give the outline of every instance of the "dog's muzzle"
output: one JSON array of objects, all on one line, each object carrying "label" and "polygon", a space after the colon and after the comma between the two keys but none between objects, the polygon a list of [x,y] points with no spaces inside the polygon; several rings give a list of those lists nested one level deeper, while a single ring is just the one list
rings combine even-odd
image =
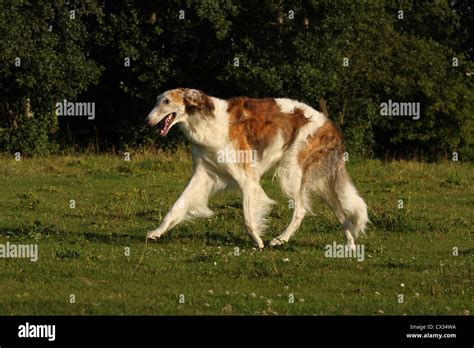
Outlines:
[{"label": "dog's muzzle", "polygon": [[152,113],[148,116],[147,121],[148,125],[153,126],[158,125],[158,127],[157,131],[162,137],[166,136],[170,129],[176,117],[176,112],[172,112],[172,113],[167,114],[162,120],[157,123],[154,123],[153,120]]}]

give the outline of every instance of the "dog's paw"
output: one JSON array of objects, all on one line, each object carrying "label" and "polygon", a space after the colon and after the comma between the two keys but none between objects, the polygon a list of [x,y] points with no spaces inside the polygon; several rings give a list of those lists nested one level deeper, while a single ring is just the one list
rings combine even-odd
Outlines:
[{"label": "dog's paw", "polygon": [[278,238],[274,238],[270,243],[270,246],[277,246],[285,244],[287,241],[284,240],[277,237]]},{"label": "dog's paw", "polygon": [[263,242],[263,241],[259,240],[261,241],[254,241],[253,244],[253,249],[256,250],[263,250],[265,246]]},{"label": "dog's paw", "polygon": [[147,234],[147,239],[155,240],[159,238],[160,238],[161,234],[157,231],[152,231]]}]

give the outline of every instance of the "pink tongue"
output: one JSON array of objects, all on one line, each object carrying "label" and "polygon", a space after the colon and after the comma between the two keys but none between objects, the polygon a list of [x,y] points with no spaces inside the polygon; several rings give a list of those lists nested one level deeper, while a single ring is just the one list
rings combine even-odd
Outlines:
[{"label": "pink tongue", "polygon": [[161,135],[166,135],[168,131],[168,129],[172,115],[169,115],[171,116],[166,117],[165,121],[165,125],[164,127],[160,132]]}]

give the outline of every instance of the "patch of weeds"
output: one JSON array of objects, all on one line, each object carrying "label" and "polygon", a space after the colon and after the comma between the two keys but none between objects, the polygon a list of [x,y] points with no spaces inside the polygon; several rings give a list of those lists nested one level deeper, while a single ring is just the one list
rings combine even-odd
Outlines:
[{"label": "patch of weeds", "polygon": [[63,213],[62,215],[63,217],[74,218],[84,218],[90,215],[88,215],[88,214],[75,211],[71,211],[73,212]]},{"label": "patch of weeds", "polygon": [[137,212],[136,211],[135,216],[140,217],[145,217],[150,218],[152,219],[158,217],[156,216],[160,214],[160,209],[154,208],[148,208],[150,209],[145,209]]},{"label": "patch of weeds", "polygon": [[51,236],[57,236],[62,234],[57,230],[55,225],[36,219],[33,223],[28,225],[24,225],[18,228],[14,229],[6,229],[3,231],[0,230],[3,234],[12,239],[17,240],[33,240],[37,241],[41,239],[45,239]]},{"label": "patch of weeds", "polygon": [[80,257],[81,256],[81,252],[78,249],[65,246],[57,250],[56,250],[55,254],[56,258],[61,259],[59,260],[72,259],[76,259]]},{"label": "patch of weeds", "polygon": [[35,210],[39,204],[40,202],[35,192],[31,191],[26,192],[28,193],[17,194],[17,198],[19,199],[21,206],[26,207],[31,210]]},{"label": "patch of weeds", "polygon": [[113,199],[115,203],[120,203],[124,201],[125,200],[129,202],[133,200],[133,194],[129,192],[114,192],[113,195]]},{"label": "patch of weeds", "polygon": [[407,232],[412,232],[416,229],[410,222],[410,218],[407,210],[403,209],[395,209],[391,210],[384,210],[379,213],[375,214],[371,214],[371,220],[376,228],[381,229],[386,231]]},{"label": "patch of weeds", "polygon": [[124,174],[130,174],[136,172],[135,168],[130,164],[127,165],[123,164],[118,166],[114,169],[118,172]]},{"label": "patch of weeds", "polygon": [[55,174],[63,174],[63,170],[59,167],[55,165],[51,164],[47,164],[49,165],[44,166],[43,170],[48,173]]},{"label": "patch of weeds", "polygon": [[36,219],[32,225],[31,228],[32,232],[41,237],[51,236],[54,235],[58,235],[59,233],[57,230],[55,225],[47,222],[44,222],[38,219]]},{"label": "patch of weeds", "polygon": [[384,265],[389,268],[405,268],[410,267],[414,264],[414,260],[412,259],[407,261],[402,258],[391,258],[389,259],[384,261]]},{"label": "patch of weeds", "polygon": [[71,167],[75,167],[82,166],[86,165],[86,161],[82,158],[78,158],[80,159],[75,159],[68,162],[67,165],[67,166]]},{"label": "patch of weeds", "polygon": [[398,192],[396,186],[393,185],[389,187],[386,187],[380,190],[381,192],[392,193]]},{"label": "patch of weeds", "polygon": [[52,193],[60,192],[64,192],[63,188],[55,186],[50,186],[52,185],[46,186],[48,185],[44,185],[37,191],[48,192],[54,192]]},{"label": "patch of weeds", "polygon": [[216,245],[225,246],[223,245],[230,246],[241,245],[242,243],[249,242],[248,240],[243,241],[243,238],[228,230],[216,230],[218,231],[210,230],[206,230],[204,236],[207,245]]},{"label": "patch of weeds", "polygon": [[440,184],[441,187],[451,187],[451,188],[455,187],[464,186],[468,183],[464,181],[464,180],[456,178],[451,177],[441,181]]},{"label": "patch of weeds", "polygon": [[249,278],[258,278],[269,277],[277,275],[272,263],[270,260],[262,259],[254,259],[249,265],[247,270],[247,274]]},{"label": "patch of weeds", "polygon": [[194,256],[187,261],[191,263],[196,263],[209,262],[213,259],[212,256],[206,253],[201,253],[201,254]]},{"label": "patch of weeds", "polygon": [[365,252],[369,253],[378,254],[383,254],[384,252],[384,248],[383,246],[379,246],[375,247],[372,246],[368,243],[363,243],[365,246]]},{"label": "patch of weeds", "polygon": [[140,170],[145,171],[157,171],[161,169],[159,163],[155,162],[157,161],[149,160],[145,160],[145,161],[138,163],[137,166]]},{"label": "patch of weeds", "polygon": [[467,227],[471,224],[469,222],[466,218],[462,217],[457,217],[453,219],[451,223],[452,226],[460,226]]}]

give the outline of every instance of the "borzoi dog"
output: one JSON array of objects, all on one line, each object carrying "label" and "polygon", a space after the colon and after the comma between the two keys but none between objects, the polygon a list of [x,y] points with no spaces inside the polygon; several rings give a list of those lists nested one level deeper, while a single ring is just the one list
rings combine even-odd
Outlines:
[{"label": "borzoi dog", "polygon": [[[159,125],[158,133],[164,137],[175,124],[179,125],[185,135],[192,143],[193,175],[184,191],[165,217],[160,226],[146,235],[150,239],[156,239],[185,219],[211,216],[213,212],[208,207],[208,201],[212,194],[231,186],[238,186],[242,192],[245,229],[258,248],[263,248],[262,234],[265,228],[266,218],[274,202],[265,193],[260,184],[261,175],[277,164],[276,173],[283,191],[294,203],[293,215],[290,223],[282,233],[269,244],[275,246],[287,242],[300,226],[305,215],[311,211],[310,201],[311,193],[320,196],[332,209],[342,225],[350,248],[355,249],[354,239],[363,231],[368,221],[367,206],[352,184],[343,159],[342,134],[324,114],[303,103],[289,99],[278,98],[256,99],[238,97],[225,100],[209,96],[198,90],[179,88],[167,91],[158,96],[156,105],[147,117],[149,126]],[[222,156],[223,152],[233,151],[235,156]],[[250,160],[249,152],[256,154],[255,162]],[[246,161],[236,161],[236,157],[243,157]]]}]

